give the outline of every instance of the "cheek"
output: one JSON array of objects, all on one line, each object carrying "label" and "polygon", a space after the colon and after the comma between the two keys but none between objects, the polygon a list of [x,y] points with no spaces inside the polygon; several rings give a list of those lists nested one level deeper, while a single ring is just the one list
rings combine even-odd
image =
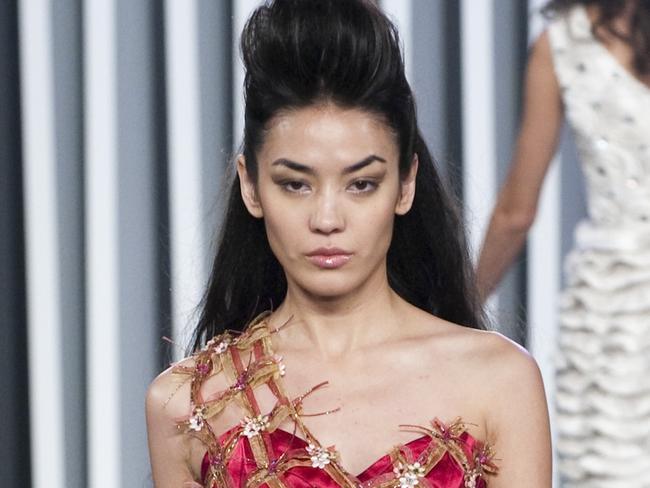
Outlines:
[{"label": "cheek", "polygon": [[281,212],[276,212],[265,207],[264,210],[264,218],[266,230],[270,237],[284,241],[291,232],[291,228],[295,226],[295,224],[290,214]]},{"label": "cheek", "polygon": [[386,199],[356,213],[350,229],[354,229],[355,239],[362,248],[368,249],[368,254],[385,254],[392,238],[392,232],[395,216],[394,214],[395,202],[389,199]]},{"label": "cheek", "polygon": [[278,201],[266,202],[262,200],[262,205],[264,212],[264,222],[268,239],[272,249],[277,258],[282,261],[282,256],[294,254],[293,249],[299,246],[299,239],[306,233],[305,223],[306,219],[301,208],[296,205],[284,204]]}]

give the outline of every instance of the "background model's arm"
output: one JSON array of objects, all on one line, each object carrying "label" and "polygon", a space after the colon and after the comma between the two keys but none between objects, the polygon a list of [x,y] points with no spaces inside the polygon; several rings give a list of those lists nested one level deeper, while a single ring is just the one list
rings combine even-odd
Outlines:
[{"label": "background model's arm", "polygon": [[527,233],[535,218],[539,196],[543,181],[556,147],[562,120],[562,106],[560,90],[554,72],[551,51],[547,31],[539,37],[531,51],[526,75],[523,114],[522,122],[516,144],[512,165],[493,212],[479,258],[477,272],[477,277],[480,294],[485,299],[499,283],[502,277],[523,246]]}]

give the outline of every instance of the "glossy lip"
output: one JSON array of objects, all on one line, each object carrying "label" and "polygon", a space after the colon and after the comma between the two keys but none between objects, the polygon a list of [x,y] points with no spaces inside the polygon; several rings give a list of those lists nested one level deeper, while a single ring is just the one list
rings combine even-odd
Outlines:
[{"label": "glossy lip", "polygon": [[313,264],[322,269],[336,269],[343,266],[350,261],[353,254],[339,248],[319,248],[306,255],[308,260]]},{"label": "glossy lip", "polygon": [[327,248],[325,247],[321,247],[307,254],[307,256],[322,256],[345,255],[351,255],[351,253],[342,249],[334,247]]}]

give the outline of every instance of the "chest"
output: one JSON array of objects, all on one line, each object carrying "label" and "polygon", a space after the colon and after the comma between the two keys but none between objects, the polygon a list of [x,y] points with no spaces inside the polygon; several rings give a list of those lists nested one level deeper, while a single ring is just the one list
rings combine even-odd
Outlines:
[{"label": "chest", "polygon": [[[353,363],[340,364],[283,352],[282,359],[270,349],[268,339],[244,354],[232,348],[212,360],[224,367],[225,388],[216,396],[205,390],[201,396],[208,402],[201,411],[206,415],[204,425],[194,435],[205,438],[203,444],[192,450],[192,468],[208,486],[238,486],[242,480],[288,480],[293,476],[317,477],[312,486],[356,486],[358,481],[383,483],[384,478],[394,480],[407,475],[405,470],[416,470],[407,476],[453,479],[453,483],[440,486],[461,486],[476,479],[490,466],[476,459],[488,459],[484,445],[475,439],[484,439],[486,434],[471,425],[485,425],[481,410],[472,406],[481,404],[463,392],[471,391],[458,366],[441,355],[426,356],[397,354],[398,360],[391,360],[391,354],[362,355]],[[210,403],[227,395],[226,407],[215,416]],[[188,433],[192,433],[192,418],[185,424]],[[200,386],[211,388],[208,382]]]},{"label": "chest", "polygon": [[[458,365],[441,357],[434,361],[423,357],[395,360],[380,355],[363,358],[355,364],[332,364],[315,361],[303,356],[286,354],[283,359],[286,369],[281,384],[289,399],[302,397],[316,385],[322,385],[302,399],[302,425],[324,446],[335,446],[342,462],[350,472],[359,473],[396,446],[411,442],[422,434],[411,426],[429,427],[433,417],[449,423],[460,416],[472,424],[484,425],[485,421],[479,402],[471,401],[469,380],[459,373]],[[270,389],[263,387],[255,390],[261,411],[270,411],[277,400]],[[280,427],[289,433],[294,429],[293,420],[288,418]],[[469,425],[468,431],[478,438],[484,438],[486,433]],[[298,431],[299,436],[304,437],[304,433]]]}]

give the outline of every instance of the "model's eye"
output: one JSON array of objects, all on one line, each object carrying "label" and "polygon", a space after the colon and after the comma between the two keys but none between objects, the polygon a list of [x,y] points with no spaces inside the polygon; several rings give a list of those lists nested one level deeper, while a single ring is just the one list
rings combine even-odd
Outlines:
[{"label": "model's eye", "polygon": [[301,181],[292,180],[288,180],[280,183],[280,184],[284,190],[293,193],[304,193],[310,190],[309,186],[305,183]]},{"label": "model's eye", "polygon": [[376,182],[365,179],[357,180],[352,183],[349,188],[352,192],[359,193],[366,193],[375,190],[378,186]]}]

